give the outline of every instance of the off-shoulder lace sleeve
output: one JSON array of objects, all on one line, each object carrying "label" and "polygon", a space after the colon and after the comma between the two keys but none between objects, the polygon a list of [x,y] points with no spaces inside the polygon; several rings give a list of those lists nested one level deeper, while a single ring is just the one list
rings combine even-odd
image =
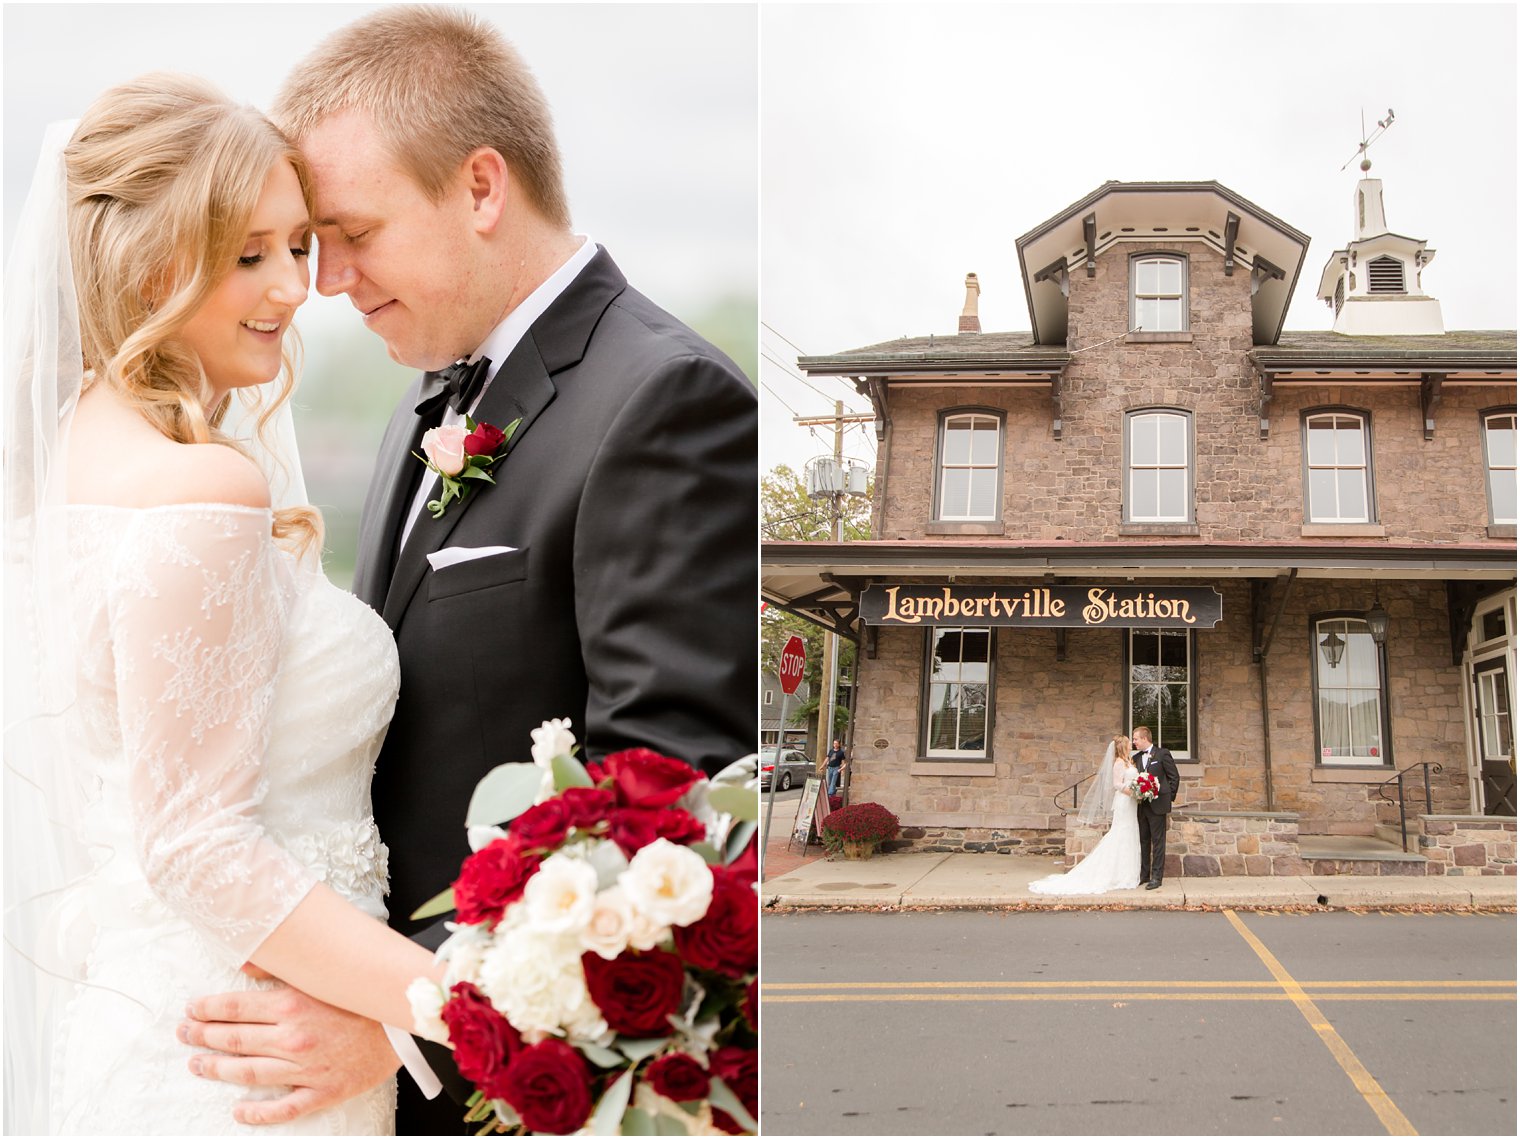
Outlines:
[{"label": "off-shoulder lace sleeve", "polygon": [[142,870],[154,895],[240,964],[311,890],[315,876],[263,833],[258,811],[267,789],[263,762],[289,595],[266,511],[216,506],[163,508],[141,512],[117,553],[111,593],[110,620],[134,840]]}]

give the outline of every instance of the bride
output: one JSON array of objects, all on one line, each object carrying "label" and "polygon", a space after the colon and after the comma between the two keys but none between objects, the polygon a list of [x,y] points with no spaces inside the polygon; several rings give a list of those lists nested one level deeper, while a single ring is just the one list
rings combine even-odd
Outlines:
[{"label": "bride", "polygon": [[[385,928],[386,852],[369,813],[371,769],[397,697],[396,650],[383,620],[320,573],[320,517],[304,500],[286,403],[294,381],[283,338],[307,292],[311,197],[303,160],[267,120],[196,79],[153,74],[105,93],[74,130],[50,134],[6,274],[7,566],[5,1101],[7,1133],[225,1133],[242,1130],[244,1088],[194,1076],[175,1030],[192,995],[286,984],[374,1021],[409,1029],[408,981],[439,973],[429,952]],[[391,1133],[394,1080],[371,1089],[276,1132]],[[247,437],[234,438],[229,414],[242,413]]]},{"label": "bride", "polygon": [[1140,849],[1137,808],[1134,792],[1138,772],[1129,759],[1130,738],[1120,735],[1112,738],[1078,812],[1080,820],[1090,826],[1100,826],[1109,821],[1109,828],[1092,851],[1069,872],[1051,875],[1030,883],[1031,893],[1071,895],[1099,894],[1114,890],[1137,888],[1140,880]]}]

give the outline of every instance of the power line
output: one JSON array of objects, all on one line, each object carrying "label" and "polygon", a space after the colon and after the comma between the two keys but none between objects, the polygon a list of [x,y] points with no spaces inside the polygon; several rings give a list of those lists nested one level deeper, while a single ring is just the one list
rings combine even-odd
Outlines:
[{"label": "power line", "polygon": [[802,348],[783,334],[767,323],[762,321],[762,327],[768,330],[781,339],[801,355],[806,356],[811,354]]}]

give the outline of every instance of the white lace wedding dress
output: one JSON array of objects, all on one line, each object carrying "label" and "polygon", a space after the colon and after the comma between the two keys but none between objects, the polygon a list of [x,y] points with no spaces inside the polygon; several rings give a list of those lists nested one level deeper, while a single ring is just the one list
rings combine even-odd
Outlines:
[{"label": "white lace wedding dress", "polygon": [[61,1018],[53,1053],[50,1118],[59,1132],[111,1134],[393,1134],[395,1082],[287,1126],[243,1127],[231,1117],[234,1102],[260,1092],[191,1075],[186,1064],[194,1050],[174,1036],[190,997],[264,986],[238,969],[319,880],[383,921],[387,858],[370,813],[371,770],[396,700],[399,671],[390,631],[372,610],[272,543],[268,510],[190,505],[143,509],[67,506],[79,672],[78,701],[69,725],[82,795],[83,833],[93,847],[94,872],[72,886],[56,909],[60,942],[76,946],[83,974]]},{"label": "white lace wedding dress", "polygon": [[[1136,801],[1132,795],[1122,793],[1116,788],[1112,801],[1112,820],[1109,828],[1093,850],[1069,872],[1048,876],[1030,883],[1029,890],[1034,893],[1064,895],[1091,895],[1116,890],[1137,888],[1140,880],[1140,847]],[[1121,781],[1124,788],[1134,789],[1139,773],[1132,765],[1126,765]]]}]

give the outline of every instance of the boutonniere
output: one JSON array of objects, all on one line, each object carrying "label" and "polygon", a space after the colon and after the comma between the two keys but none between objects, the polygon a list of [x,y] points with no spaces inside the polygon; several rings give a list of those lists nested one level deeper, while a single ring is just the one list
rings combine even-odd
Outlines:
[{"label": "boutonniere", "polygon": [[495,483],[488,470],[505,455],[509,442],[522,419],[514,420],[504,429],[466,417],[464,424],[435,427],[425,432],[421,440],[423,455],[413,454],[442,480],[443,490],[440,498],[428,501],[427,508],[435,519],[441,517],[449,505],[457,499],[463,501],[472,489],[471,480]]}]

